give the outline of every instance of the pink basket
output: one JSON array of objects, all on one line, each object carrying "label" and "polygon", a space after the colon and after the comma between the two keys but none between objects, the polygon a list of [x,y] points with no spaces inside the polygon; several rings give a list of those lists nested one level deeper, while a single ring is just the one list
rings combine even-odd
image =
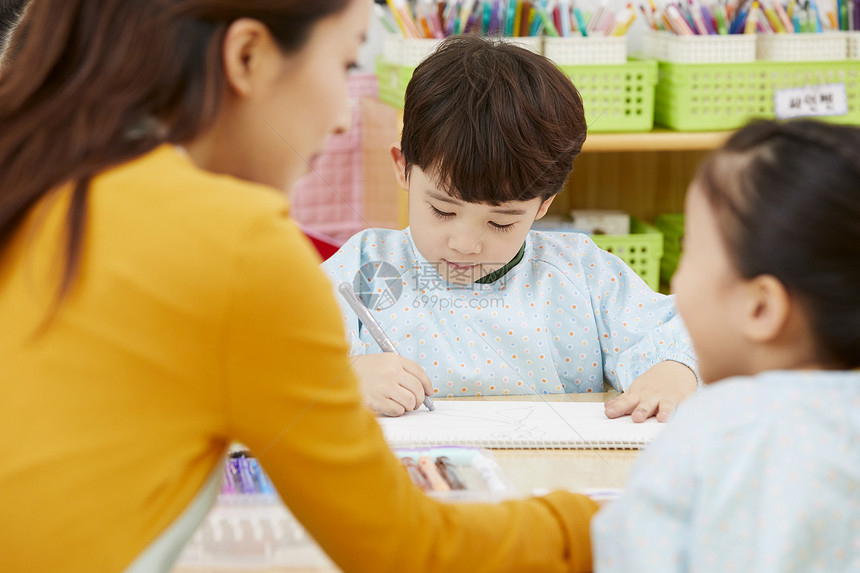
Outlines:
[{"label": "pink basket", "polygon": [[[353,125],[348,133],[330,136],[323,152],[314,159],[308,174],[299,181],[292,192],[292,216],[307,230],[317,232],[342,242],[360,230],[372,226],[393,226],[396,222],[396,185],[391,168],[387,166],[387,147],[398,138],[396,117],[378,121],[375,116],[386,113],[388,108],[377,108],[378,84],[375,74],[353,74],[350,78],[349,88],[353,104]],[[385,196],[384,202],[377,199],[381,193]]]},{"label": "pink basket", "polygon": [[292,192],[291,210],[293,218],[303,227],[337,239],[345,240],[366,226],[361,216],[362,192],[362,172],[361,149],[357,146],[353,149],[328,149],[317,157],[311,164],[311,171],[297,183]]}]

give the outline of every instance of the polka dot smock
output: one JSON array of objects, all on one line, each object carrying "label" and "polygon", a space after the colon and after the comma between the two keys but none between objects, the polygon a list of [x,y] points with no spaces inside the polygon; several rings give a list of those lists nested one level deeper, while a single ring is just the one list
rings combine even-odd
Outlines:
[{"label": "polka dot smock", "polygon": [[670,423],[639,459],[623,496],[605,507],[592,522],[595,568],[599,573],[674,573],[678,572],[835,573],[860,571],[860,376],[860,372],[774,371],[751,378],[736,378],[707,387],[681,405]]},{"label": "polka dot smock", "polygon": [[[402,355],[424,367],[438,396],[466,396],[603,391],[605,379],[617,389],[624,390],[636,378],[658,362],[673,359],[694,368],[694,356],[687,332],[677,314],[672,297],[654,293],[621,259],[598,248],[589,237],[577,233],[529,232],[522,260],[504,276],[490,284],[454,285],[443,280],[433,264],[427,262],[414,246],[408,230],[367,229],[354,236],[322,266],[333,282],[350,281]],[[377,353],[382,351],[339,295],[352,355]]]}]

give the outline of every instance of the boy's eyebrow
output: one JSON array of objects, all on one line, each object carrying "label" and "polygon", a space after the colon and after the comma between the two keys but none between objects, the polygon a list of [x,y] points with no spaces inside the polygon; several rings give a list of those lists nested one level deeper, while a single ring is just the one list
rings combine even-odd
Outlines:
[{"label": "boy's eyebrow", "polygon": [[[441,194],[427,189],[427,195],[436,200],[457,205],[461,205],[463,202],[455,199],[447,195]],[[526,213],[526,209],[506,208],[498,208],[491,211],[496,214],[518,215],[522,215]]]},{"label": "boy's eyebrow", "polygon": [[493,209],[492,212],[495,213],[500,214],[517,215],[521,215],[526,213],[526,209]]},{"label": "boy's eyebrow", "polygon": [[427,189],[427,195],[436,200],[453,204],[458,205],[462,204],[462,201],[457,200],[447,195],[438,193]]}]

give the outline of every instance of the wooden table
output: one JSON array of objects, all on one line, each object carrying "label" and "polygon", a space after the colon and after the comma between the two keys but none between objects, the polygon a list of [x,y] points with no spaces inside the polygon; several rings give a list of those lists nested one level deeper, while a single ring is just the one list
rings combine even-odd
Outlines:
[{"label": "wooden table", "polygon": [[[639,455],[639,450],[493,450],[493,456],[522,495],[527,495],[542,489],[560,489],[579,490],[589,488],[622,488],[626,482],[634,462]],[[601,393],[569,394],[555,394],[541,395],[542,400],[559,402],[603,402],[616,396],[616,391]],[[492,396],[479,398],[480,400],[535,401],[535,396]]]},{"label": "wooden table", "polygon": [[[590,488],[622,488],[640,451],[634,450],[493,450],[493,456],[522,495],[531,495],[535,490],[558,489],[580,490]],[[220,567],[216,569],[183,567],[177,566],[171,573],[246,573],[250,571],[270,573],[326,573],[339,570],[332,566],[324,566],[308,568],[281,567],[261,569],[225,569]],[[546,395],[539,397],[547,401],[602,402],[615,396],[615,391],[605,393]],[[495,396],[478,398],[482,400],[534,401],[536,396]],[[445,400],[445,398],[437,398],[433,400]]]}]

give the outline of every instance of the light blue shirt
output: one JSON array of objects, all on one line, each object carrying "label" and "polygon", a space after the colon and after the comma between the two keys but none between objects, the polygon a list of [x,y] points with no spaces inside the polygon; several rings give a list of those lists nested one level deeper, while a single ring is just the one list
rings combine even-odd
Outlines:
[{"label": "light blue shirt", "polygon": [[706,388],[680,406],[674,418],[639,459],[623,496],[600,511],[591,525],[597,572],[710,572],[749,571],[759,573],[860,572],[860,372],[806,372],[774,371],[750,378],[735,378]]},{"label": "light blue shirt", "polygon": [[[677,315],[672,297],[655,293],[618,257],[599,249],[587,236],[575,233],[529,232],[522,261],[504,276],[490,284],[454,285],[443,280],[433,264],[427,262],[414,246],[408,230],[367,229],[354,236],[322,266],[333,282],[351,281],[401,354],[425,368],[439,396],[466,396],[603,391],[604,378],[621,391],[637,377],[660,361],[675,360],[694,368],[694,357],[688,333]],[[352,354],[380,353],[381,349],[338,294]]]}]

